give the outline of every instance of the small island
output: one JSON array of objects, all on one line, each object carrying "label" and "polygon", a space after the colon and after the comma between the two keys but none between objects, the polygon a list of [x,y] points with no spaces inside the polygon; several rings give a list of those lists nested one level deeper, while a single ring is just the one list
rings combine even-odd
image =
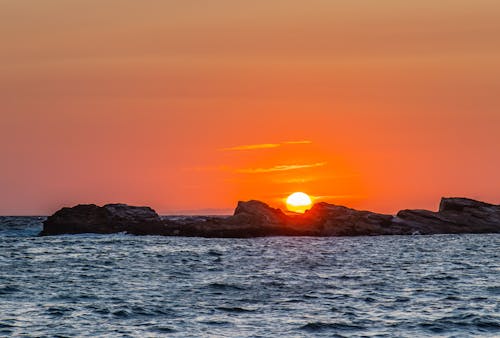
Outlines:
[{"label": "small island", "polygon": [[108,204],[101,207],[93,204],[80,205],[70,208],[63,208],[47,218],[43,226],[41,236],[68,234],[94,233],[101,234],[124,233],[135,235],[152,235],[221,238],[246,238],[272,236],[316,236],[320,237],[339,236],[413,235],[477,233],[500,233],[500,205],[488,204],[470,198],[442,198],[438,212],[426,210],[403,210],[394,215],[381,214],[368,211],[362,211],[322,202],[314,205],[303,214],[287,214],[260,201],[253,200],[245,202],[238,202],[234,215],[225,217],[199,216],[174,218],[170,217],[160,217],[152,208],[131,206],[124,204]]}]

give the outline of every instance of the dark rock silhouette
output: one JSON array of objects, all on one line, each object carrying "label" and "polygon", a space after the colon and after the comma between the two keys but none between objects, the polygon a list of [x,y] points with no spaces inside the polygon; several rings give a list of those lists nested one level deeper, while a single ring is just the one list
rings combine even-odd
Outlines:
[{"label": "dark rock silhouette", "polygon": [[238,202],[238,205],[233,216],[225,217],[205,217],[202,221],[198,218],[188,219],[181,224],[177,221],[167,220],[169,232],[169,235],[179,236],[200,237],[225,237],[242,238],[272,236],[308,236],[319,235],[309,227],[305,227],[293,222],[293,217],[287,215],[280,210],[272,208],[262,202],[253,200],[246,202]]},{"label": "dark rock silhouette", "polygon": [[322,202],[315,205],[305,213],[302,222],[313,225],[322,236],[348,236],[371,235],[377,235],[392,234],[395,230],[392,226],[392,222],[393,216],[375,213],[367,211],[361,211],[341,206],[334,205]]},{"label": "dark rock silhouette", "polygon": [[41,235],[71,234],[86,233],[96,233],[105,234],[123,232],[140,235],[141,234],[155,233],[164,228],[162,220],[154,210],[148,207],[140,207],[130,206],[123,204],[109,204],[102,207],[92,204],[88,205],[80,205],[70,208],[63,208],[45,220]]},{"label": "dark rock silhouette", "polygon": [[99,233],[104,234],[122,232],[138,235],[152,235],[206,237],[228,237],[241,238],[271,236],[354,236],[469,233],[500,233],[500,206],[463,198],[443,198],[438,212],[423,210],[402,210],[395,216],[357,210],[326,203],[318,203],[303,214],[286,214],[279,209],[275,209],[260,201],[239,202],[234,215],[226,217],[214,217],[202,216],[194,217],[160,218],[156,212],[148,207],[136,207],[123,204],[109,204],[102,207],[94,205],[79,205],[72,208],[64,208],[46,219],[41,235],[73,234],[80,233]]},{"label": "dark rock silhouette", "polygon": [[500,205],[494,205],[465,198],[442,198],[438,212],[434,212],[426,210],[403,210],[398,213],[395,220],[405,224],[413,229],[413,231],[423,234],[462,233],[496,233],[500,232]]}]

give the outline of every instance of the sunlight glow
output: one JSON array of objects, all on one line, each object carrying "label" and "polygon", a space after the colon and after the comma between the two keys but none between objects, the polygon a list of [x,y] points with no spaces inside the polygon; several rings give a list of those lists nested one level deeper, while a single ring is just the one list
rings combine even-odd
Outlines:
[{"label": "sunlight glow", "polygon": [[311,207],[312,203],[312,201],[310,197],[306,194],[302,192],[296,192],[287,197],[287,201],[286,199],[287,210],[299,213],[303,213]]}]

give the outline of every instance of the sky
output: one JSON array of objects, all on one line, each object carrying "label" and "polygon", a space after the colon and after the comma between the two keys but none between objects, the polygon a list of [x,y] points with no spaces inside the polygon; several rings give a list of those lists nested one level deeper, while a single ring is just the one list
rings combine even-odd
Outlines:
[{"label": "sky", "polygon": [[496,0],[421,0],[417,1],[383,0],[257,0],[253,1],[219,0],[137,1],[127,0],[0,0],[0,215],[45,215],[72,204],[117,202],[150,206],[161,213],[231,213],[238,200],[259,199],[281,209],[287,195],[298,190],[310,194],[314,200],[388,213],[407,208],[436,209],[442,196],[464,196],[500,204],[500,3]]}]

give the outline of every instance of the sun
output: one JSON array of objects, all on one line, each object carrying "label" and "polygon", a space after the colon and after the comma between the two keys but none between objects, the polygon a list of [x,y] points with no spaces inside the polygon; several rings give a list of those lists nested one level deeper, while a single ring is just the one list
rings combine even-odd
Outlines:
[{"label": "sun", "polygon": [[302,192],[296,192],[287,197],[286,204],[288,210],[293,212],[302,213],[303,213],[311,207],[312,203],[311,198],[306,194]]}]

